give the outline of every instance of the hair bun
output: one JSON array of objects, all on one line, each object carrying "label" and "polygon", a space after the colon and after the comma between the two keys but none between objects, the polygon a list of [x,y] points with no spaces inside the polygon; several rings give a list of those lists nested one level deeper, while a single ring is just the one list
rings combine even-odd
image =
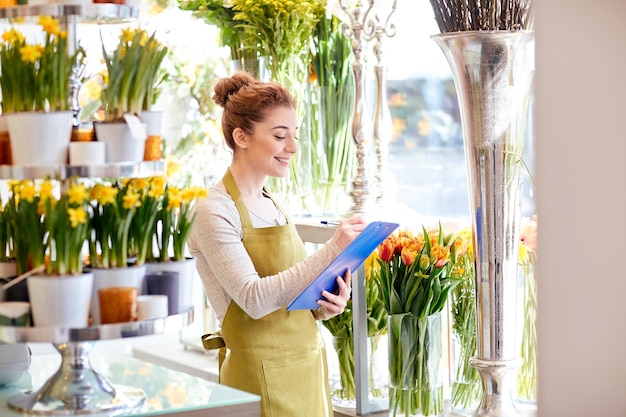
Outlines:
[{"label": "hair bun", "polygon": [[235,94],[242,88],[257,82],[252,76],[245,72],[240,71],[228,78],[223,78],[219,80],[214,87],[214,94],[212,98],[215,103],[221,107],[225,107],[229,97],[234,94]]}]

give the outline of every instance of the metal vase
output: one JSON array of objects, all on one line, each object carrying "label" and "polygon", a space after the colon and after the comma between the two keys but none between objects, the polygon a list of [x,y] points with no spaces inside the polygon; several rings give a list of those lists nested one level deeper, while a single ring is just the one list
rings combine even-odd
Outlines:
[{"label": "metal vase", "polygon": [[530,104],[534,71],[534,34],[528,31],[463,31],[432,36],[443,51],[451,67],[459,101],[470,188],[470,207],[472,211],[476,278],[477,332],[477,355],[470,360],[480,373],[483,386],[483,396],[475,416],[519,416],[512,394],[516,369],[520,364],[516,349],[515,327],[519,233],[521,214],[521,191],[524,172],[523,155],[528,132]]}]

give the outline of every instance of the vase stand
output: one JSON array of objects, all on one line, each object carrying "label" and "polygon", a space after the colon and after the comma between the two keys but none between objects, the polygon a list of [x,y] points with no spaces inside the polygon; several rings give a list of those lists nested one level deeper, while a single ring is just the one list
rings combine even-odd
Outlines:
[{"label": "vase stand", "polygon": [[0,341],[9,343],[38,342],[51,342],[61,355],[61,366],[37,391],[28,391],[13,396],[8,399],[9,408],[28,415],[46,415],[53,416],[98,414],[110,416],[123,414],[142,406],[147,398],[143,390],[132,387],[112,384],[107,378],[96,371],[90,364],[89,355],[96,341],[161,334],[179,330],[193,321],[193,307],[182,313],[162,318],[126,323],[109,324],[76,329],[0,326]]}]

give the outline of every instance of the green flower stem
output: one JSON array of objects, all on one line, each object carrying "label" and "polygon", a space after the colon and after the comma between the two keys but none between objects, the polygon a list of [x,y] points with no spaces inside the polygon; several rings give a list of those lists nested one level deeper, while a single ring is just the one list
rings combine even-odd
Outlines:
[{"label": "green flower stem", "polygon": [[409,314],[395,314],[389,316],[389,330],[390,412],[391,416],[403,415],[405,416],[414,415],[420,412],[423,416],[441,415],[444,409],[443,390],[443,385],[440,381],[439,367],[442,353],[441,326],[441,314],[437,313],[422,319]]},{"label": "green flower stem", "polygon": [[476,320],[475,297],[475,278],[472,253],[468,252],[459,258],[457,262],[458,266],[453,272],[453,274],[460,270],[462,281],[451,292],[452,330],[459,346],[459,353],[455,377],[452,384],[451,403],[453,409],[462,410],[469,410],[475,406],[480,399],[482,394],[481,380],[478,371],[469,363],[469,359],[476,354]]},{"label": "green flower stem", "polygon": [[333,391],[333,395],[338,398],[345,399],[356,399],[356,389],[354,373],[354,346],[353,337],[333,337],[333,344],[338,358],[341,387]]},{"label": "green flower stem", "polygon": [[537,397],[537,375],[536,352],[536,309],[537,305],[536,292],[536,283],[532,267],[532,264],[522,265],[523,279],[523,289],[524,301],[523,324],[520,355],[523,360],[523,363],[518,371],[517,382],[517,394],[520,399],[534,401]]}]

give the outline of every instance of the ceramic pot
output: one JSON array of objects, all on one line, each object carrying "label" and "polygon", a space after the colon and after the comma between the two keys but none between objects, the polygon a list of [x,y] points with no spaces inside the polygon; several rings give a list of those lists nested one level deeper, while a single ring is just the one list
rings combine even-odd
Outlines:
[{"label": "ceramic pot", "polygon": [[94,277],[92,273],[87,272],[77,275],[48,276],[44,275],[35,275],[28,278],[27,283],[30,301],[33,325],[37,327],[84,328],[89,326],[89,311]]},{"label": "ceramic pot", "polygon": [[30,112],[8,113],[6,115],[11,144],[12,160],[13,165],[29,165],[38,166],[65,165],[68,161],[68,149],[72,132],[72,111],[60,111],[47,113],[43,112]]},{"label": "ceramic pot", "polygon": [[146,140],[145,129],[145,123],[142,123],[144,131],[143,135],[132,130],[127,123],[123,122],[106,123],[102,122],[94,123],[94,128],[97,141],[104,142],[106,146],[105,153],[105,158],[107,163],[135,162],[139,162],[143,161]]}]

